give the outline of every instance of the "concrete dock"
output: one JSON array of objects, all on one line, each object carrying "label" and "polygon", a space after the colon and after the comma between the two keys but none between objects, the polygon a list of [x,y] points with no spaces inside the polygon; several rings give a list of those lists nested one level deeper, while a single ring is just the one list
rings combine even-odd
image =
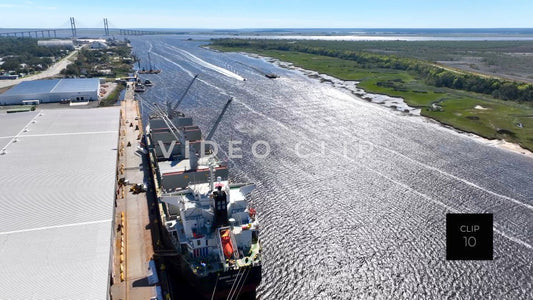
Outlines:
[{"label": "concrete dock", "polygon": [[136,151],[142,136],[142,126],[139,103],[134,98],[133,84],[129,83],[126,92],[125,100],[121,104],[121,118],[118,163],[118,179],[123,178],[127,180],[126,184],[117,184],[117,198],[115,220],[116,228],[114,262],[114,283],[111,287],[111,293],[112,299],[150,299],[156,296],[156,289],[154,285],[149,283],[150,272],[149,263],[154,254],[148,206],[147,194],[143,192],[135,194],[129,190],[134,184],[143,184],[146,170],[143,169],[142,157]]}]

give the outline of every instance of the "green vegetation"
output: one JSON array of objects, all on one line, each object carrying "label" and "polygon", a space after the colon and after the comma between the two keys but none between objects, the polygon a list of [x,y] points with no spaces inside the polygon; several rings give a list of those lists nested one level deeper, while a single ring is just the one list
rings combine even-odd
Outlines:
[{"label": "green vegetation", "polygon": [[379,54],[390,56],[391,55],[404,58],[411,58],[433,62],[458,69],[493,76],[513,79],[533,83],[533,41],[327,41],[313,40],[303,41],[289,41],[289,43],[303,44],[307,47],[333,49],[341,51],[360,52]]},{"label": "green vegetation", "polygon": [[323,45],[317,46],[317,41],[297,41],[223,39],[215,40],[210,47],[225,51],[242,51],[256,53],[294,63],[296,66],[328,74],[344,80],[360,80],[359,86],[369,92],[401,97],[410,105],[422,108],[422,114],[459,129],[475,133],[488,138],[496,138],[518,143],[524,147],[533,150],[533,85],[511,81],[440,67],[431,62],[419,59],[354,50],[345,50],[354,43],[319,41]]},{"label": "green vegetation", "polygon": [[67,47],[46,47],[37,45],[37,40],[32,38],[0,37],[0,56],[4,63],[0,67],[3,72],[18,74],[22,73],[29,74],[47,69],[53,62],[67,55],[69,51]]},{"label": "green vegetation", "polygon": [[[533,59],[530,55],[522,55],[522,60],[518,54],[522,54],[533,53],[533,41],[341,41],[332,41],[310,40],[304,42],[311,47],[334,47],[334,49],[344,51],[358,51],[372,53],[398,56],[425,60],[434,62],[439,61],[454,61],[463,60],[468,57],[484,61],[488,64],[501,67],[505,69],[512,69],[521,68],[531,75],[531,63]],[[523,66],[523,62],[529,62],[529,66]],[[508,59],[512,57],[512,61]]]},{"label": "green vegetation", "polygon": [[122,43],[104,50],[82,48],[79,52],[76,61],[72,64],[68,65],[66,69],[60,73],[66,76],[89,77],[107,77],[111,78],[122,77],[126,77],[132,70],[131,48],[124,43]]},{"label": "green vegetation", "polygon": [[121,84],[118,84],[114,90],[104,99],[101,100],[99,104],[99,106],[111,106],[115,104],[118,100],[121,92],[125,89],[125,86]]},{"label": "green vegetation", "polygon": [[390,55],[372,53],[356,50],[346,50],[339,47],[343,42],[322,42],[322,46],[313,45],[317,41],[286,41],[264,40],[222,39],[215,41],[215,45],[230,47],[246,47],[251,49],[266,50],[292,51],[337,58],[354,62],[354,67],[365,69],[377,68],[404,71],[409,71],[416,75],[428,85],[439,87],[446,87],[455,89],[487,94],[499,99],[523,101],[533,101],[533,85],[490,77],[449,69],[421,60]]},{"label": "green vegetation", "polygon": [[32,111],[30,107],[25,107],[21,108],[11,109],[6,110],[6,113],[14,113],[25,112]]}]

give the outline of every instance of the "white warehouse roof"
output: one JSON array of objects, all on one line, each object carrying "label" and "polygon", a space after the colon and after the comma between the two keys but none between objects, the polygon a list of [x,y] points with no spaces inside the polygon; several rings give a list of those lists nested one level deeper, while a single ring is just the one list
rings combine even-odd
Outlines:
[{"label": "white warehouse roof", "polygon": [[72,40],[68,40],[64,39],[63,40],[59,39],[52,39],[50,40],[38,40],[37,42],[38,46],[53,47],[67,47],[74,48],[74,45]]},{"label": "white warehouse roof", "polygon": [[50,79],[42,80],[24,81],[6,91],[0,95],[0,105],[7,104],[22,104],[22,100],[39,100],[43,103],[54,102],[58,102],[64,98],[72,98],[78,100],[76,97],[82,97],[87,101],[94,101],[98,100],[98,93],[100,85],[100,80],[97,78],[78,78],[74,79]]},{"label": "white warehouse roof", "polygon": [[0,155],[0,299],[107,299],[108,292],[113,223],[119,115],[119,107],[93,109],[61,109],[9,114],[0,114],[0,153],[5,147],[5,154]]}]

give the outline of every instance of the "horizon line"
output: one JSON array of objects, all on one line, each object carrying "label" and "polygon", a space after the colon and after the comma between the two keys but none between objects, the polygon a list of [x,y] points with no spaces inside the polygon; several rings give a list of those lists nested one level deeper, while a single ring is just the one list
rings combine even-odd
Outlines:
[{"label": "horizon line", "polygon": [[[415,29],[419,30],[426,29],[441,29],[439,30],[448,29],[487,30],[502,30],[500,29],[510,30],[517,29],[515,30],[532,29],[533,31],[533,27],[257,27],[223,28],[196,28],[174,27],[113,27],[109,30],[116,29],[161,29],[184,30],[289,30],[287,29],[295,30],[336,30],[340,29],[347,30],[345,29],[352,30],[356,29],[363,30],[377,30],[406,29]],[[28,28],[20,27],[0,27],[0,30],[9,29],[36,29],[41,30],[45,29],[56,30],[66,29],[70,30],[70,27],[26,27]],[[79,27],[75,29],[100,29],[100,27]]]}]

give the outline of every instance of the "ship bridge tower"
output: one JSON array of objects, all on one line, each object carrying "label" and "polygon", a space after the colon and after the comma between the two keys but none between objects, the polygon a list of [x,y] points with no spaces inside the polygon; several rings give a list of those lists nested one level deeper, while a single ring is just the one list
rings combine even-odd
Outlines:
[{"label": "ship bridge tower", "polygon": [[215,191],[213,191],[214,209],[214,223],[213,225],[215,229],[221,226],[228,226],[227,199],[228,201],[226,192],[222,190],[222,186],[217,184]]}]

